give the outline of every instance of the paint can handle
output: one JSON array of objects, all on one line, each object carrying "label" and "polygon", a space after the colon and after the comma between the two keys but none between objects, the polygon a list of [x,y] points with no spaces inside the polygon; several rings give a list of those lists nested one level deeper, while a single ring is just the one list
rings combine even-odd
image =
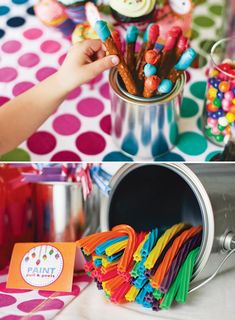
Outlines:
[{"label": "paint can handle", "polygon": [[234,249],[230,251],[222,261],[213,274],[205,280],[203,281],[199,284],[195,286],[189,290],[189,293],[193,292],[198,289],[210,282],[210,281],[214,279],[214,278],[218,273],[219,271],[225,263],[230,256],[234,253],[235,253],[235,247]]}]

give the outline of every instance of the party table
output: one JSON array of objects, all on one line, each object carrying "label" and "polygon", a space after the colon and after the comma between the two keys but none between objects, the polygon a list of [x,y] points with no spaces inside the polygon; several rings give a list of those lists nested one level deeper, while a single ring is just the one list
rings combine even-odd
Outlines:
[{"label": "party table", "polygon": [[[0,157],[0,161],[135,161],[134,157],[122,154],[114,144],[110,135],[111,130],[108,73],[104,73],[92,81],[71,92],[55,113],[30,137],[16,149]],[[33,7],[34,0],[2,0],[0,6],[0,106],[10,99],[25,91],[55,72],[64,60],[66,52],[71,45],[69,39],[63,38],[59,32],[46,27],[35,17]],[[209,0],[194,9],[193,18],[192,47],[196,49],[199,55],[199,66],[191,68],[187,74],[187,84],[184,91],[184,97],[181,110],[181,129],[177,146],[169,153],[155,160],[158,161],[203,161],[208,160],[221,149],[209,142],[203,135],[200,122],[204,101],[206,85],[206,76],[209,58],[208,53],[215,40],[223,36],[219,34],[223,23],[222,2],[218,0]],[[10,123],[9,130],[14,130]]]}]

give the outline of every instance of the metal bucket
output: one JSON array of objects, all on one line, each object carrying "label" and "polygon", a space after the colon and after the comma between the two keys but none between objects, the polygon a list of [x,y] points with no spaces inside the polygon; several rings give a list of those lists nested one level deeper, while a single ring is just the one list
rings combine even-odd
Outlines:
[{"label": "metal bucket", "polygon": [[181,76],[170,93],[160,97],[146,98],[134,96],[126,92],[123,88],[121,81],[118,76],[117,69],[113,68],[110,72],[109,79],[111,90],[110,94],[111,102],[111,111],[112,135],[114,143],[126,154],[142,159],[149,160],[160,156],[168,152],[176,145],[178,137],[178,124],[180,116],[180,108],[182,100],[185,81],[185,73]]},{"label": "metal bucket", "polygon": [[[235,184],[234,180],[235,172],[235,166],[228,164],[216,164],[212,166],[208,164],[193,164],[189,165],[168,163],[154,163],[148,164],[139,163],[123,165],[112,177],[109,182],[95,173],[92,178],[98,181],[99,187],[103,190],[101,197],[101,207],[100,214],[101,230],[105,231],[116,225],[124,223],[133,226],[137,231],[144,230],[150,230],[155,227],[169,227],[176,223],[185,222],[195,225],[201,224],[203,228],[203,237],[200,252],[195,267],[190,289],[192,292],[204,284],[203,280],[207,282],[213,278],[227,258],[235,251]],[[235,267],[235,255],[224,267]]]},{"label": "metal bucket", "polygon": [[37,228],[36,233],[36,241],[44,242],[63,241],[75,241],[88,234],[96,232],[99,225],[99,204],[98,189],[96,185],[93,186],[92,194],[84,202],[81,186],[76,183],[60,182],[43,182],[33,184],[33,205],[36,218],[36,224]]}]

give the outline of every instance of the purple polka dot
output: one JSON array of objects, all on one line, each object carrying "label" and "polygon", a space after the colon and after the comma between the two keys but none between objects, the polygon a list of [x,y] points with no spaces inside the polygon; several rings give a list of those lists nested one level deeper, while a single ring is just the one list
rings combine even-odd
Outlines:
[{"label": "purple polka dot", "polygon": [[95,98],[87,98],[80,101],[77,106],[77,109],[79,113],[87,117],[94,117],[98,115],[103,112],[104,108],[103,102]]},{"label": "purple polka dot", "polygon": [[5,307],[13,304],[17,301],[16,298],[10,295],[2,294],[0,294],[0,308],[3,307]]},{"label": "purple polka dot", "polygon": [[110,99],[109,86],[109,85],[110,84],[106,83],[102,85],[100,89],[100,91],[101,95],[107,99]]},{"label": "purple polka dot", "polygon": [[68,100],[72,100],[77,98],[81,93],[81,91],[82,91],[80,87],[77,88],[70,92],[66,99]]},{"label": "purple polka dot", "polygon": [[51,161],[81,161],[81,159],[76,153],[69,151],[64,150],[66,151],[61,151],[53,155],[53,158],[52,156]]},{"label": "purple polka dot", "polygon": [[111,119],[110,115],[106,115],[108,116],[103,117],[100,122],[100,126],[102,130],[106,133],[110,135],[111,133]]},{"label": "purple polka dot", "polygon": [[33,87],[34,85],[33,83],[29,82],[28,82],[24,81],[26,82],[21,82],[17,84],[14,86],[12,91],[14,96],[17,96]]},{"label": "purple polka dot", "polygon": [[16,79],[18,73],[17,73],[16,69],[15,69],[11,67],[2,67],[4,68],[0,68],[0,82],[10,82],[14,80],[15,79]]},{"label": "purple polka dot", "polygon": [[56,140],[54,136],[51,133],[43,131],[40,131],[35,133],[28,139],[27,144],[28,147],[31,152],[41,155],[49,153],[56,147]]},{"label": "purple polka dot", "polygon": [[91,132],[86,132],[80,135],[76,140],[76,145],[79,151],[80,151],[85,154],[90,155],[95,155],[101,153],[105,148],[106,144],[105,140],[100,134],[93,132],[89,131]]},{"label": "purple polka dot", "polygon": [[2,46],[2,50],[6,53],[14,53],[18,51],[22,46],[20,42],[16,40],[12,40],[5,42]]},{"label": "purple polka dot", "polygon": [[33,67],[39,63],[40,59],[38,55],[33,53],[27,53],[23,55],[18,59],[18,62],[21,66],[30,68]]},{"label": "purple polka dot", "polygon": [[58,60],[59,65],[62,65],[65,59],[67,54],[66,53],[62,55],[61,55]]},{"label": "purple polka dot", "polygon": [[49,67],[44,67],[40,69],[39,69],[36,74],[36,77],[38,81],[41,81],[45,79],[56,72],[57,70],[55,68]]},{"label": "purple polka dot", "polygon": [[58,116],[53,122],[53,127],[56,132],[62,135],[71,135],[75,133],[79,130],[81,126],[81,122],[80,121],[76,116],[69,114],[65,114]]},{"label": "purple polka dot", "polygon": [[61,46],[59,42],[52,40],[47,40],[42,43],[40,47],[43,52],[46,53],[50,54],[53,53],[58,52],[56,51],[60,50]]},{"label": "purple polka dot", "polygon": [[58,299],[54,299],[48,300],[45,304],[46,299],[34,299],[20,303],[17,307],[20,311],[29,313],[36,308],[41,304],[40,311],[53,310],[58,310],[63,308],[64,304],[64,302]]},{"label": "purple polka dot", "polygon": [[26,39],[33,40],[38,39],[43,33],[43,31],[37,28],[31,28],[25,31],[24,32],[23,34]]},{"label": "purple polka dot", "polygon": [[6,282],[2,282],[1,284],[0,282],[0,291],[6,293],[10,293],[15,294],[20,293],[24,293],[32,291],[33,290],[29,290],[15,289],[10,289],[6,288]]},{"label": "purple polka dot", "polygon": [[[77,285],[73,285],[72,288],[72,292],[57,292],[57,296],[72,296],[70,295],[74,296],[78,295],[80,293],[80,289]],[[40,295],[47,298],[52,296],[53,292],[49,291],[47,291],[39,290],[38,293]]]},{"label": "purple polka dot", "polygon": [[10,100],[8,97],[0,96],[0,106],[4,105],[4,104]]}]

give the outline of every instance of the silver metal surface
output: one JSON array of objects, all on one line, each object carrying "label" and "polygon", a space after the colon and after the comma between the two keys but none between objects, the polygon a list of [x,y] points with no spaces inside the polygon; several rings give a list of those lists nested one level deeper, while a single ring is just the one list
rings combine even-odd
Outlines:
[{"label": "silver metal surface", "polygon": [[[226,239],[230,233],[235,234],[235,166],[231,164],[192,164],[188,165],[173,163],[154,163],[148,164],[139,163],[135,164],[126,164],[119,169],[108,184],[110,188],[109,197],[102,195],[100,216],[101,230],[106,230],[119,223],[128,223],[137,229],[146,229],[157,226],[166,227],[178,222],[187,222],[193,225],[202,224],[203,228],[203,236],[200,253],[196,262],[191,288],[197,283],[212,276],[218,267],[234,247],[234,238]],[[223,266],[221,271],[235,266],[235,256],[233,255]],[[224,246],[230,239],[230,245]]]},{"label": "silver metal surface", "polygon": [[83,198],[81,186],[75,183],[51,182],[49,183],[35,183],[33,186],[33,204],[36,217],[36,223],[37,227],[36,234],[36,240],[41,242],[58,241],[74,241],[79,239],[84,235],[95,232],[99,225],[99,202],[98,189],[96,185],[94,185],[91,196],[90,194],[85,202]]},{"label": "silver metal surface", "polygon": [[176,144],[178,136],[178,125],[180,114],[180,109],[185,81],[185,74],[183,74],[175,86],[171,93],[159,98],[159,97],[147,99],[140,97],[136,97],[129,94],[125,93],[118,81],[118,75],[117,71],[114,67],[110,72],[109,79],[111,90],[110,89],[111,103],[112,136],[115,143],[123,152],[141,159],[153,159],[162,155],[170,151]]}]

